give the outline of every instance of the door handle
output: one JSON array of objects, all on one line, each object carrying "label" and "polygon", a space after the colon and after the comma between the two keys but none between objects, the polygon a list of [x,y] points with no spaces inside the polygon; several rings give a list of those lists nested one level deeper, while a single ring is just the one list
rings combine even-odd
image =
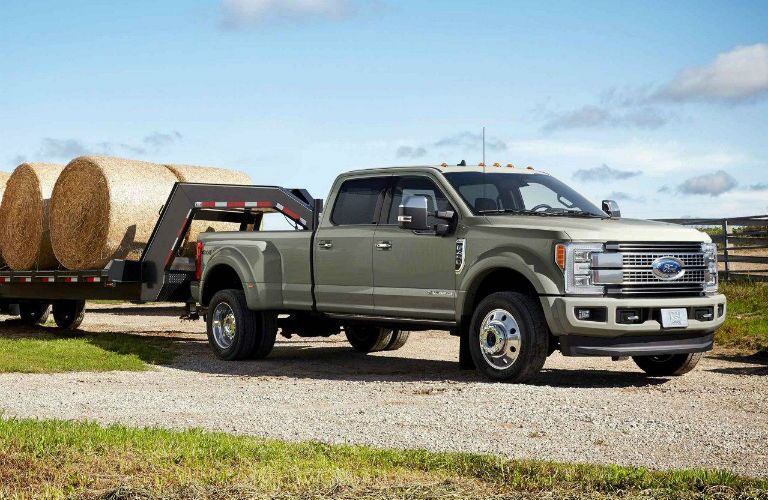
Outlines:
[{"label": "door handle", "polygon": [[379,250],[387,250],[391,249],[392,245],[391,242],[387,241],[380,241],[375,244],[375,247]]},{"label": "door handle", "polygon": [[320,242],[319,240],[318,246],[323,249],[329,249],[333,247],[333,245],[332,241],[326,240],[321,240]]}]

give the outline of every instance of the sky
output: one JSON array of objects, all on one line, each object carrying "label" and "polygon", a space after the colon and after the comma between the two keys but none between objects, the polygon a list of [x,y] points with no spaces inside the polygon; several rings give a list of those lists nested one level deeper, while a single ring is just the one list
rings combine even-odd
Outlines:
[{"label": "sky", "polygon": [[10,171],[23,161],[65,162],[85,154],[110,155],[158,162],[219,166],[245,170],[256,183],[306,188],[316,197],[325,197],[337,173],[359,168],[482,161],[481,130],[486,126],[486,162],[532,166],[560,178],[597,203],[606,198],[618,200],[624,216],[645,218],[738,216],[768,213],[768,1],[629,2],[350,0],[180,0],[115,2],[27,0],[0,5],[0,170]]}]

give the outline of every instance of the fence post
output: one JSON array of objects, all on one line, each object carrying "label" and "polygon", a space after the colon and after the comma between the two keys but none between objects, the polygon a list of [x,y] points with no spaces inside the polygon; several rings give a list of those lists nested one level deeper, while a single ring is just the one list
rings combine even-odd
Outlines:
[{"label": "fence post", "polygon": [[729,281],[730,265],[729,267],[728,236],[728,219],[722,219],[723,243],[724,266],[725,270],[725,279]]}]

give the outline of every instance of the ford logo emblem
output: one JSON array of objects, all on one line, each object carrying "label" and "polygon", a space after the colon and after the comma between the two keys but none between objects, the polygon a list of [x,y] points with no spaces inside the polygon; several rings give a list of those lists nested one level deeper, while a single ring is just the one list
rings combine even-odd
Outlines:
[{"label": "ford logo emblem", "polygon": [[668,256],[657,258],[651,265],[653,274],[658,278],[662,280],[674,280],[683,276],[685,272],[682,261],[677,258]]}]

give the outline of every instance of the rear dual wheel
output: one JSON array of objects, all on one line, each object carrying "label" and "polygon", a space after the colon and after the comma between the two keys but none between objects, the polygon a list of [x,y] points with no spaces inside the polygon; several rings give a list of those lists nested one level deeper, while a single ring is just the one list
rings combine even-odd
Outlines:
[{"label": "rear dual wheel", "polygon": [[345,327],[345,333],[348,340],[354,349],[360,352],[367,353],[389,350],[397,350],[404,346],[408,339],[410,333],[409,331],[357,325]]},{"label": "rear dual wheel", "polygon": [[273,348],[277,333],[276,318],[274,314],[266,312],[258,312],[250,310],[247,305],[244,292],[240,290],[228,289],[217,292],[213,297],[209,305],[209,311],[207,315],[207,331],[209,344],[217,357],[226,360],[260,359],[266,357]]}]

